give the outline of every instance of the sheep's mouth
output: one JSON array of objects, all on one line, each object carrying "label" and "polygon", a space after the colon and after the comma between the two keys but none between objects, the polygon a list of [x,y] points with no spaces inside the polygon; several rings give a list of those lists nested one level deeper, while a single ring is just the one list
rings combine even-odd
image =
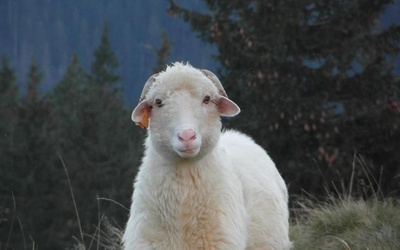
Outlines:
[{"label": "sheep's mouth", "polygon": [[189,149],[184,149],[178,150],[176,151],[180,157],[185,158],[191,158],[196,156],[199,152],[199,148],[187,148]]},{"label": "sheep's mouth", "polygon": [[182,150],[179,152],[191,154],[195,152],[197,150],[193,149],[185,149],[187,150]]}]

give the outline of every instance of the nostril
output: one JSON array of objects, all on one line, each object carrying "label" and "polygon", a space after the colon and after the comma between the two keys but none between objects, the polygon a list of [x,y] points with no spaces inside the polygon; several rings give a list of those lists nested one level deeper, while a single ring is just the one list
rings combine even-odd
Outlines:
[{"label": "nostril", "polygon": [[194,130],[190,129],[186,129],[181,131],[178,133],[178,139],[181,141],[190,141],[196,139],[196,134]]}]

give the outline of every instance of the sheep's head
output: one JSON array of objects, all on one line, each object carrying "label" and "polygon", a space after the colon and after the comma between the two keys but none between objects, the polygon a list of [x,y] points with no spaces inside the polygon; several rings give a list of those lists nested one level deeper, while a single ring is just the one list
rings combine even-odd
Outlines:
[{"label": "sheep's head", "polygon": [[211,72],[207,70],[200,70],[192,67],[192,66],[179,63],[175,63],[173,66],[169,67],[164,71],[158,74],[151,76],[145,85],[138,105],[134,110],[132,114],[132,120],[142,127],[146,127],[149,123],[149,133],[150,141],[159,154],[168,158],[193,158],[200,157],[208,153],[218,142],[221,129],[221,125],[220,116],[226,116],[231,117],[237,115],[240,111],[239,107],[227,97],[225,91],[217,77]]}]

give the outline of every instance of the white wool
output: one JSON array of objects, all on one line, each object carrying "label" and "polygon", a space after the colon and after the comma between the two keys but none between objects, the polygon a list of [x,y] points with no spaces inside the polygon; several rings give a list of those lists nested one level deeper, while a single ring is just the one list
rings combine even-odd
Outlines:
[{"label": "white wool", "polygon": [[[289,249],[291,245],[288,235],[288,198],[286,186],[274,164],[265,151],[247,136],[235,131],[221,132],[221,123],[218,113],[223,105],[217,105],[221,99],[215,86],[201,71],[188,65],[176,63],[158,76],[146,96],[150,103],[159,98],[166,104],[160,108],[154,106],[151,110],[150,126],[145,144],[145,153],[135,182],[130,215],[123,238],[124,247],[128,250],[135,249],[191,250],[196,249]],[[197,135],[185,141],[185,145],[196,147],[198,154],[186,150],[183,157],[176,148],[182,147],[182,139],[176,139],[183,129]],[[213,102],[203,103],[204,95],[210,95]],[[229,108],[234,108],[235,103],[228,103]]]}]

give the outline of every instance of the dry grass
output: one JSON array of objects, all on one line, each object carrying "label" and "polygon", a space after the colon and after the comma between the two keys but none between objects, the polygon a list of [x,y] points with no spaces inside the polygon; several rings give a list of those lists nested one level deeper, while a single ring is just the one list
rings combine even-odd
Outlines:
[{"label": "dry grass", "polygon": [[[335,193],[327,193],[327,199],[323,202],[317,201],[310,198],[304,198],[296,203],[297,207],[293,211],[294,217],[292,220],[290,231],[291,238],[294,242],[294,249],[299,249],[303,250],[310,249],[322,250],[335,249],[354,250],[358,249],[369,250],[396,250],[400,249],[400,200],[393,198],[387,198],[383,196],[380,190],[380,178],[375,178],[369,170],[369,167],[365,160],[360,156],[355,155],[352,167],[352,173],[348,185],[342,182],[340,189],[334,186]],[[362,181],[356,180],[355,173],[357,171],[363,173]],[[360,183],[362,184],[361,188],[356,186]],[[355,192],[355,190],[361,190],[361,192]]]},{"label": "dry grass", "polygon": [[396,250],[400,249],[400,205],[399,200],[389,199],[382,201],[374,199],[368,201],[349,199],[343,200],[335,199],[323,204],[317,205],[310,203],[303,203],[301,208],[297,212],[290,229],[291,238],[294,242],[294,249],[322,249],[326,250],[331,249],[363,249]]}]

